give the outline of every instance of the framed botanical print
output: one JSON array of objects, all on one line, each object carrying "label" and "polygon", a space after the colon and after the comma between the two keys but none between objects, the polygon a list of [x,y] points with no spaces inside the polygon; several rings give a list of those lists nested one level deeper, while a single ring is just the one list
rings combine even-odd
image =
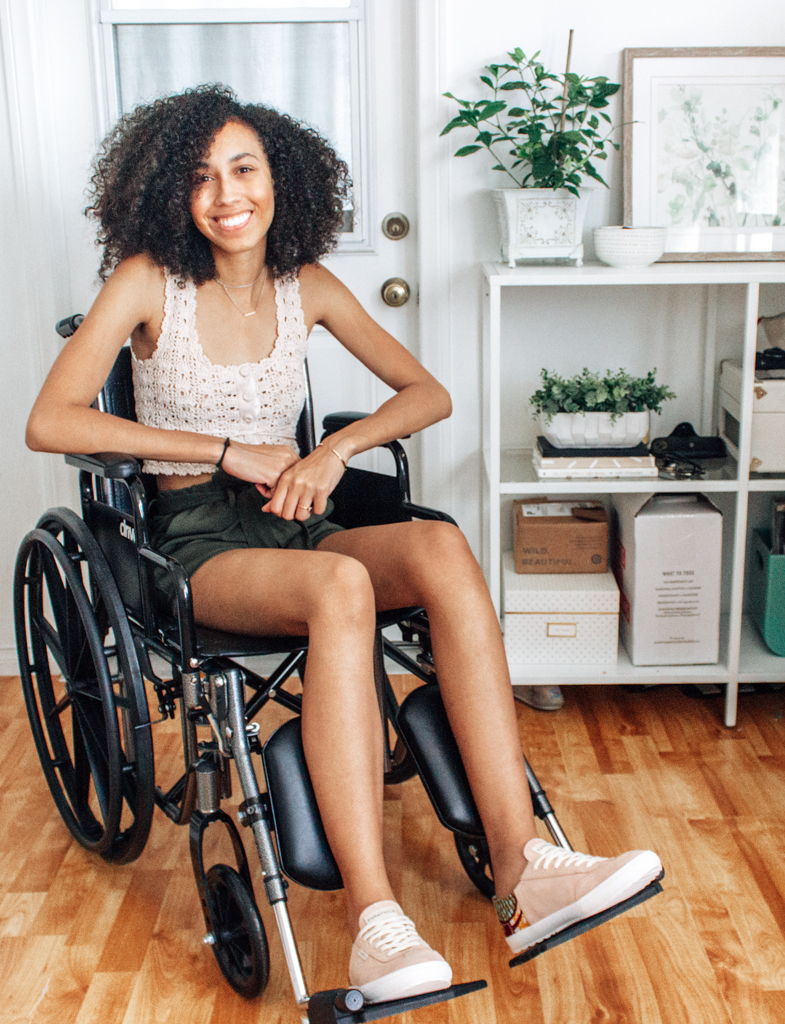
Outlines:
[{"label": "framed botanical print", "polygon": [[785,47],[751,48],[688,48],[626,49],[623,54],[624,122],[623,175],[625,225],[668,227],[665,261],[785,260]]}]

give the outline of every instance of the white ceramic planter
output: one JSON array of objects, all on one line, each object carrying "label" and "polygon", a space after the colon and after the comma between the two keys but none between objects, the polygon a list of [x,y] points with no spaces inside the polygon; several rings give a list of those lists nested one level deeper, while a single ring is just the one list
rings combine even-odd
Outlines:
[{"label": "white ceramic planter", "polygon": [[583,226],[586,210],[594,188],[580,188],[580,197],[564,189],[524,188],[494,189],[493,193],[502,237],[501,254],[503,261],[513,268],[517,260],[561,258],[575,260],[576,266],[581,266],[583,259]]},{"label": "white ceramic planter", "polygon": [[582,447],[631,447],[648,440],[650,415],[648,411],[622,414],[612,421],[611,414],[602,412],[576,413],[558,413],[549,418],[541,414],[540,421],[541,432],[551,444],[559,448]]}]

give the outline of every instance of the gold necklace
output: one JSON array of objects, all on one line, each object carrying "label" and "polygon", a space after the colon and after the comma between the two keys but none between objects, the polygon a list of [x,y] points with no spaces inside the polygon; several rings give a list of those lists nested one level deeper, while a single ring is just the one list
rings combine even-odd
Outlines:
[{"label": "gold necklace", "polygon": [[[226,285],[218,278],[214,279],[221,285],[227,296],[240,314],[244,317],[248,317],[256,314],[260,301],[265,289],[267,277],[267,267],[265,266],[263,271],[264,275],[263,283],[256,303],[253,309],[249,312],[243,312],[230,294]],[[229,286],[236,288],[245,288],[252,287],[258,280],[262,273],[261,271],[260,274],[250,285],[236,286]]]}]

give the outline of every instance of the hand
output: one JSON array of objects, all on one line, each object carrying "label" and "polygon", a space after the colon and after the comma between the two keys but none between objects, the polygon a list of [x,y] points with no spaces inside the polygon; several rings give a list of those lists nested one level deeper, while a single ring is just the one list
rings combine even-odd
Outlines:
[{"label": "hand", "polygon": [[312,453],[281,473],[270,501],[262,507],[262,511],[270,512],[287,520],[307,520],[312,513],[321,514],[325,511],[328,498],[339,482],[345,470],[342,460],[326,443],[316,447]]},{"label": "hand", "polygon": [[299,462],[299,458],[288,445],[248,444],[232,441],[227,449],[221,465],[225,472],[240,479],[254,483],[265,497],[272,497],[282,473]]}]

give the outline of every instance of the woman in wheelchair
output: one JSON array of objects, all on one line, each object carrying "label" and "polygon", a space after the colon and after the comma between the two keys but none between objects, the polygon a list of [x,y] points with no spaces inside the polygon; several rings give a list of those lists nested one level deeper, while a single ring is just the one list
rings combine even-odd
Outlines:
[{"label": "woman in wheelchair", "polygon": [[[372,1002],[444,988],[451,983],[451,968],[419,935],[396,901],[382,858],[382,735],[372,667],[376,610],[422,605],[427,611],[441,692],[489,844],[499,917],[510,947],[516,952],[632,896],[661,873],[659,858],[650,851],[632,851],[610,859],[571,853],[537,838],[502,639],[483,576],[461,532],[448,522],[420,521],[345,530],[330,522],[331,494],[354,455],[424,428],[451,414],[447,391],[367,313],[343,284],[318,262],[336,242],[348,185],[347,167],[313,130],[260,105],[242,105],[224,88],[204,87],[138,109],[123,118],[107,139],[95,166],[89,212],[99,223],[104,285],[84,321],[57,358],[31,413],[26,440],[33,450],[82,453],[119,450],[144,460],[144,470],[157,476],[153,544],[179,560],[190,574],[196,620],[206,626],[243,633],[309,635],[309,650],[303,686],[302,731],[306,759],[327,837],[345,886],[347,924],[353,941],[349,979]],[[309,331],[319,323],[396,393],[374,413],[335,432],[303,459],[298,456],[294,430],[304,395],[302,367]],[[120,419],[91,406],[130,334],[138,423]]]}]

